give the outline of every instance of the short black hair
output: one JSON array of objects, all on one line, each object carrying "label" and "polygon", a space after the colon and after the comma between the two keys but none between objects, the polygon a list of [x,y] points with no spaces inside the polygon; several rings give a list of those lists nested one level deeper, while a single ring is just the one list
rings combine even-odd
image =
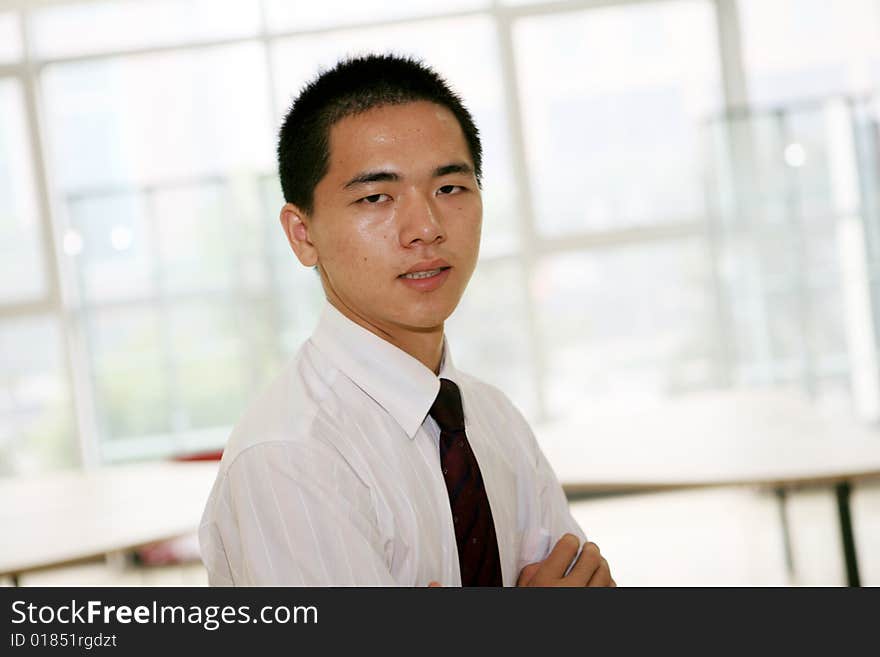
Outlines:
[{"label": "short black hair", "polygon": [[389,54],[373,54],[342,60],[307,84],[293,102],[281,126],[277,149],[279,175],[284,199],[309,214],[313,212],[314,190],[329,168],[329,140],[331,127],[341,119],[383,106],[404,104],[419,101],[429,101],[447,108],[456,117],[465,137],[473,163],[477,184],[481,184],[482,149],[478,129],[461,99],[436,72],[417,59]]}]

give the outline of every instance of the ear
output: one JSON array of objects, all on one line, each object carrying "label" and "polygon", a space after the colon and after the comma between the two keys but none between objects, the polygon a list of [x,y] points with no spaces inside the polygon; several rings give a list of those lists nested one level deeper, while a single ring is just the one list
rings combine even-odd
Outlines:
[{"label": "ear", "polygon": [[310,240],[308,223],[309,219],[307,215],[295,205],[288,203],[282,207],[280,214],[280,221],[291,247],[299,260],[305,266],[310,267],[316,265],[318,261],[318,253],[316,247]]}]

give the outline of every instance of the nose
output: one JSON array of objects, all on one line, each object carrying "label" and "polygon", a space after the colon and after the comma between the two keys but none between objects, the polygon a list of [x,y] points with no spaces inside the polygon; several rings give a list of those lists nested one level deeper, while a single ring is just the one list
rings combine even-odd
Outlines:
[{"label": "nose", "polygon": [[400,241],[402,246],[407,247],[414,246],[419,243],[426,244],[445,241],[446,233],[443,222],[438,209],[431,197],[419,193],[411,195],[410,199],[399,208],[400,218]]}]

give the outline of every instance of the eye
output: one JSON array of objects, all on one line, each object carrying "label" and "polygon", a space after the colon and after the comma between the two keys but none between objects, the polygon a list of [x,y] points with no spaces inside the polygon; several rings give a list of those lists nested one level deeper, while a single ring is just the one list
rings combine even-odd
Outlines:
[{"label": "eye", "polygon": [[370,205],[374,205],[382,202],[386,200],[390,200],[390,196],[386,194],[373,194],[368,196],[367,196],[360,199],[356,202]]},{"label": "eye", "polygon": [[438,189],[438,195],[448,195],[458,193],[465,190],[464,186],[448,184],[443,186]]}]

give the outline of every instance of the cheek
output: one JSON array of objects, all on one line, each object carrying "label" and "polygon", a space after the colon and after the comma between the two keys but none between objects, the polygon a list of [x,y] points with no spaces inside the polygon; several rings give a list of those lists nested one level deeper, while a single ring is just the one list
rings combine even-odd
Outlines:
[{"label": "cheek", "polygon": [[474,247],[478,247],[481,235],[482,225],[482,212],[472,210],[464,214],[464,228],[462,232],[470,244]]},{"label": "cheek", "polygon": [[352,245],[352,251],[356,251],[359,262],[363,264],[368,264],[372,266],[379,266],[384,262],[389,261],[392,244],[387,235],[374,235],[364,240],[358,240],[356,244]]},{"label": "cheek", "polygon": [[333,248],[330,257],[336,270],[352,280],[353,284],[363,287],[369,285],[367,278],[382,270],[393,266],[393,250],[394,232],[383,222],[360,220],[352,226],[353,230],[341,231],[332,237]]}]

